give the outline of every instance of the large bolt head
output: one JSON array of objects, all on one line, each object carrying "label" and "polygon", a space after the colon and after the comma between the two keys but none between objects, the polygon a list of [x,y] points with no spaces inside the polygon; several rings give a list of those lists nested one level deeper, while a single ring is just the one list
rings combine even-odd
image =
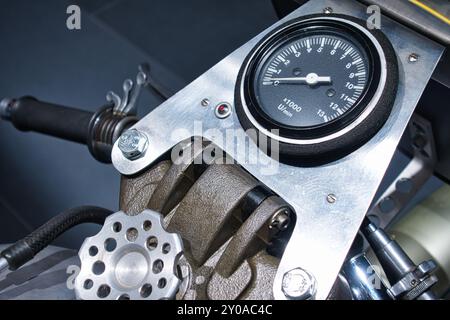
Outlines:
[{"label": "large bolt head", "polygon": [[132,160],[142,157],[145,153],[148,146],[148,140],[147,136],[143,133],[135,129],[131,129],[124,132],[120,137],[118,142],[118,146],[121,151],[126,158]]},{"label": "large bolt head", "polygon": [[296,268],[289,271],[284,274],[282,282],[282,290],[284,294],[288,299],[297,300],[306,300],[311,299],[315,296],[316,286],[314,277],[305,270],[300,268]]}]

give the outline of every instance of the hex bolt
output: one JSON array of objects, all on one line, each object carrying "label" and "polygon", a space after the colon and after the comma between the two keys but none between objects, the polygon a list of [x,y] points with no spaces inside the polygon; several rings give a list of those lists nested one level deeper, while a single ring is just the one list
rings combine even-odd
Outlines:
[{"label": "hex bolt", "polygon": [[315,294],[316,290],[316,283],[314,277],[309,273],[305,270],[301,268],[296,268],[287,272],[283,275],[282,284],[282,290],[284,294],[288,299],[295,300],[308,300],[313,298]]},{"label": "hex bolt", "polygon": [[408,58],[408,61],[411,63],[416,63],[419,59],[420,56],[416,53],[411,53]]},{"label": "hex bolt", "polygon": [[122,153],[127,159],[131,160],[135,160],[143,156],[147,150],[148,144],[148,140],[147,136],[143,133],[135,129],[131,129],[124,132],[120,137],[118,142],[118,146]]},{"label": "hex bolt", "polygon": [[329,7],[327,7],[323,9],[323,13],[328,14],[329,14],[333,13],[333,8]]}]

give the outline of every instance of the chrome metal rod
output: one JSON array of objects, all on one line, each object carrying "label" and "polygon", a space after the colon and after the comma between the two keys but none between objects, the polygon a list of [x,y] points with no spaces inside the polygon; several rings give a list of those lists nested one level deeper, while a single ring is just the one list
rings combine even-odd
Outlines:
[{"label": "chrome metal rod", "polygon": [[363,253],[345,262],[343,269],[345,277],[350,287],[353,299],[358,300],[392,300],[392,297],[387,293],[387,289],[374,268]]},{"label": "chrome metal rod", "polygon": [[363,224],[363,228],[361,230],[368,242],[374,251],[382,266],[390,283],[395,283],[401,279],[405,274],[414,270],[416,266],[414,263],[399,245],[396,241],[392,240],[388,234],[382,229],[377,227],[366,218]]}]

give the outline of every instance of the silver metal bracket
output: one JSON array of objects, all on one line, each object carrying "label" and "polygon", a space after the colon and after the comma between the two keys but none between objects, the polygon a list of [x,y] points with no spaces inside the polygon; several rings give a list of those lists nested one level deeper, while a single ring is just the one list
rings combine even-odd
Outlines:
[{"label": "silver metal bracket", "polygon": [[[136,174],[149,166],[181,141],[196,136],[203,136],[236,159],[243,168],[285,200],[293,207],[297,216],[295,228],[280,263],[274,283],[274,296],[278,299],[287,299],[282,290],[283,274],[298,267],[313,275],[316,282],[316,299],[327,299],[347,254],[373,199],[403,133],[442,53],[444,48],[385,17],[381,21],[381,28],[393,44],[397,55],[400,69],[400,78],[397,97],[390,117],[382,129],[365,145],[343,159],[317,167],[297,167],[280,163],[259,150],[254,156],[248,157],[248,148],[258,149],[251,140],[245,146],[236,141],[232,143],[224,143],[227,130],[244,133],[234,109],[229,117],[220,119],[215,116],[215,106],[225,102],[234,108],[234,94],[238,73],[246,57],[259,40],[274,28],[291,19],[310,14],[323,13],[324,8],[332,8],[334,13],[345,14],[365,20],[369,17],[364,6],[351,0],[314,0],[307,3],[248,42],[221,61],[189,85],[161,105],[136,124],[134,128],[145,133],[149,139],[149,147],[144,156],[132,161],[126,158],[115,143],[112,154],[112,160],[116,170],[125,175]],[[413,52],[421,58],[412,63],[409,58]],[[207,98],[208,104],[202,103]]]},{"label": "silver metal bracket", "polygon": [[433,174],[437,159],[431,123],[425,119],[415,114],[411,120],[409,127],[409,133],[411,140],[412,147],[414,151],[414,155],[409,163],[386,190],[368,214],[369,218],[381,228],[385,229],[417,193]]}]

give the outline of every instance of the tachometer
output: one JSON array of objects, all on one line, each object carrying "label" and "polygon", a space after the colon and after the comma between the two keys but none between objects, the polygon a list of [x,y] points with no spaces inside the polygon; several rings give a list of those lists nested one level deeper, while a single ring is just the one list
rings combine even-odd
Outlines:
[{"label": "tachometer", "polygon": [[254,128],[280,143],[280,150],[282,154],[295,159],[310,159],[333,160],[355,149],[374,135],[388,118],[396,93],[398,74],[397,60],[392,47],[387,38],[378,30],[368,30],[363,22],[350,17],[338,15],[314,15],[291,21],[270,32],[255,48],[250,54],[241,70],[236,91],[236,105],[239,118],[245,129]]}]

